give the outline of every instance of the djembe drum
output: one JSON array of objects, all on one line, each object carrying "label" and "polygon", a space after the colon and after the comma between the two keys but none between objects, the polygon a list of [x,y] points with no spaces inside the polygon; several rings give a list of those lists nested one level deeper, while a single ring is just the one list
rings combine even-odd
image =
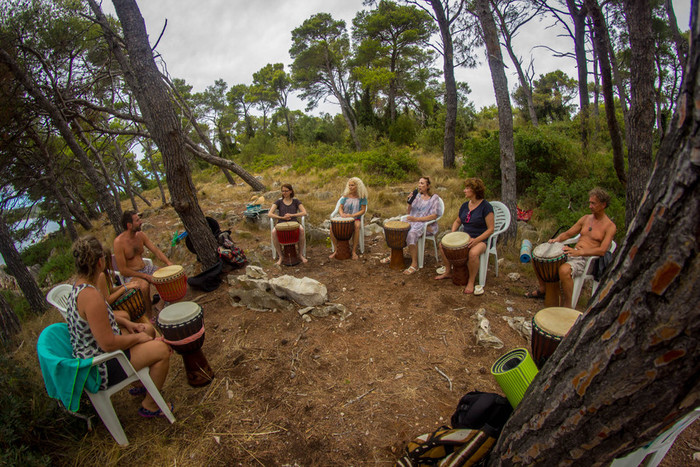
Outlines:
[{"label": "djembe drum", "polygon": [[456,285],[466,285],[468,282],[468,257],[469,253],[468,244],[471,238],[468,233],[456,231],[447,234],[442,238],[441,243],[445,256],[449,262],[452,270],[451,274],[452,282]]},{"label": "djembe drum", "polygon": [[536,274],[545,284],[545,299],[544,303],[545,307],[554,307],[559,306],[560,302],[559,279],[559,267],[566,261],[567,257],[563,250],[563,244],[556,242],[554,243],[544,243],[537,246],[532,253],[532,262]]},{"label": "djembe drum", "polygon": [[186,372],[188,382],[191,386],[198,387],[206,385],[212,381],[214,374],[201,349],[205,338],[202,309],[197,303],[186,301],[167,306],[158,314],[157,324],[164,337],[164,341],[182,356]]},{"label": "djembe drum", "polygon": [[162,299],[168,302],[175,302],[182,299],[185,295],[187,290],[187,278],[184,272],[184,268],[179,265],[172,265],[156,270],[153,274],[153,282]]},{"label": "djembe drum", "polygon": [[297,251],[297,243],[299,242],[300,234],[300,224],[295,221],[289,221],[287,222],[281,222],[276,225],[276,229],[279,243],[282,247],[282,264],[289,266],[293,266],[299,264],[300,260]]},{"label": "djembe drum", "polygon": [[388,221],[384,223],[385,238],[388,247],[391,248],[390,264],[390,268],[395,269],[404,269],[404,264],[403,249],[406,245],[407,236],[410,229],[410,224],[402,221]]},{"label": "djembe drum", "polygon": [[351,259],[351,251],[349,241],[353,234],[355,229],[355,219],[352,217],[344,218],[346,217],[336,217],[331,219],[331,229],[337,241],[336,244],[336,250],[335,259],[341,260]]},{"label": "djembe drum", "polygon": [[570,308],[558,307],[551,307],[543,309],[536,313],[532,320],[532,332],[531,336],[532,356],[537,367],[541,369],[545,362],[553,353],[562,340],[573,326],[578,318],[582,313]]},{"label": "djembe drum", "polygon": [[116,310],[122,310],[128,312],[132,322],[136,322],[145,314],[145,306],[141,290],[137,288],[129,289],[113,302],[112,308]]}]

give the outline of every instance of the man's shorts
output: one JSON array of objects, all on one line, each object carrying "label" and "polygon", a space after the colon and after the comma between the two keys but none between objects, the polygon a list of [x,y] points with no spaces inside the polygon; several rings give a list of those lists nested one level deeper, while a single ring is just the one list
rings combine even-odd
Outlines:
[{"label": "man's shorts", "polygon": [[[137,271],[137,272],[144,273],[150,275],[152,275],[155,271],[159,269],[158,267],[153,264],[145,263],[145,267],[142,269]],[[130,277],[124,277],[124,283],[128,283],[133,279],[136,277],[128,276]]]},{"label": "man's shorts", "polygon": [[569,264],[571,268],[571,276],[572,278],[583,275],[585,271],[584,270],[587,261],[586,257],[579,256],[577,257],[569,257],[568,261],[564,264]]}]

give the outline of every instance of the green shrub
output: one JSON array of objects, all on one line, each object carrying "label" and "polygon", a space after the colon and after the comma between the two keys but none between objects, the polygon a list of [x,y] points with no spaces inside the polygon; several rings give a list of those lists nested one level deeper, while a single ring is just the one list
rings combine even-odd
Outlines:
[{"label": "green shrub", "polygon": [[22,293],[17,293],[13,291],[7,290],[2,290],[0,292],[18,317],[22,321],[28,316],[31,310],[28,302]]},{"label": "green shrub", "polygon": [[65,418],[54,401],[48,398],[40,381],[35,379],[32,374],[6,355],[0,353],[0,427],[0,465],[44,466],[52,464],[49,454],[59,448],[51,440],[65,438],[66,434],[71,438],[76,437],[66,430],[78,431],[76,419],[71,420]]},{"label": "green shrub", "polygon": [[52,257],[44,264],[41,267],[39,274],[38,281],[40,285],[43,284],[49,285],[64,281],[70,277],[75,271],[75,264],[69,249],[60,251]]},{"label": "green shrub", "polygon": [[361,153],[362,161],[362,169],[365,174],[366,183],[372,185],[382,185],[387,183],[398,182],[413,178],[418,174],[418,166],[417,159],[410,154],[409,150],[405,148],[399,149],[389,145],[385,146]]},{"label": "green shrub", "polygon": [[43,264],[48,260],[49,256],[54,249],[57,251],[69,251],[71,247],[72,243],[70,239],[67,235],[63,235],[59,233],[54,233],[42,241],[27,247],[20,253],[21,258],[24,264],[29,267],[38,264]]},{"label": "green shrub", "polygon": [[414,143],[418,129],[418,125],[416,121],[406,114],[402,114],[397,117],[396,121],[391,124],[389,128],[389,138],[393,143],[401,145],[406,145],[408,146]]}]

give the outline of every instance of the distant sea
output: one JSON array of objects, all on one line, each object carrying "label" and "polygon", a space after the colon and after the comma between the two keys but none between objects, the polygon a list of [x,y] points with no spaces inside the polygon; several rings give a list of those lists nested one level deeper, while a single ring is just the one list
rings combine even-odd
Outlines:
[{"label": "distant sea", "polygon": [[[20,243],[15,242],[15,245],[19,251],[21,251],[28,246],[39,241],[46,235],[49,233],[57,231],[60,225],[53,221],[49,221],[43,230],[37,232],[30,238]],[[0,265],[5,265],[4,259],[0,253]]]}]

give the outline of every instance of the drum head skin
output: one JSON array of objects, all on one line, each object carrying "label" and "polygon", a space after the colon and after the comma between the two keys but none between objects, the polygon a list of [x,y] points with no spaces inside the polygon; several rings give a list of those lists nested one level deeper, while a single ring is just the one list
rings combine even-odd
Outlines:
[{"label": "drum head skin", "polygon": [[162,279],[170,277],[179,274],[183,271],[183,267],[179,265],[170,265],[172,266],[167,266],[159,269],[154,272],[153,275],[154,278]]},{"label": "drum head skin", "polygon": [[286,222],[281,222],[276,225],[276,229],[278,230],[285,231],[290,231],[299,229],[300,225],[298,222],[294,221],[288,221]]},{"label": "drum head skin", "polygon": [[545,259],[550,259],[557,258],[564,255],[563,247],[564,245],[563,243],[555,242],[553,243],[544,243],[537,246],[533,251],[533,256],[538,258]]},{"label": "drum head skin", "polygon": [[350,218],[342,217],[335,217],[331,219],[331,222],[353,222],[355,219],[351,217]]},{"label": "drum head skin", "polygon": [[442,245],[448,248],[459,248],[463,247],[467,245],[471,238],[468,233],[462,232],[452,232],[447,234],[443,237],[441,241]]},{"label": "drum head skin", "polygon": [[187,322],[194,318],[202,311],[198,303],[185,301],[186,302],[181,302],[175,303],[164,308],[159,314],[157,319],[160,324],[167,325],[174,325]]},{"label": "drum head skin", "polygon": [[548,333],[553,335],[562,337],[566,335],[577,319],[582,313],[573,309],[561,307],[548,307],[537,312],[534,318],[534,322],[539,328]]},{"label": "drum head skin", "polygon": [[406,222],[400,221],[388,221],[384,223],[384,227],[388,229],[397,230],[401,230],[410,229],[410,224]]}]

